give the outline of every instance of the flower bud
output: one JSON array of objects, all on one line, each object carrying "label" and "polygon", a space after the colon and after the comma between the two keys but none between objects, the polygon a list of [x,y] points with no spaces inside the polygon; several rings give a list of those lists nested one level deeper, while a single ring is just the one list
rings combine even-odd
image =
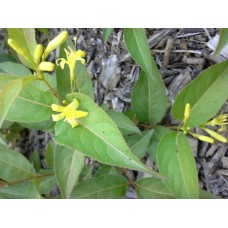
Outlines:
[{"label": "flower bud", "polygon": [[36,48],[34,54],[34,60],[37,65],[40,61],[41,57],[43,53],[43,45],[39,44],[35,46],[37,47]]},{"label": "flower bud", "polygon": [[47,57],[51,51],[52,51],[62,44],[63,43],[65,42],[68,37],[68,32],[66,31],[64,31],[59,34],[59,35],[49,42],[44,52],[42,57],[42,61],[44,61]]},{"label": "flower bud", "polygon": [[190,105],[188,102],[185,106],[184,117],[184,123],[187,123],[185,122],[189,119],[190,113]]},{"label": "flower bud", "polygon": [[55,64],[54,64],[50,62],[41,62],[39,65],[38,69],[42,71],[54,71],[55,67]]},{"label": "flower bud", "polygon": [[194,137],[199,139],[199,140],[211,143],[214,143],[214,139],[212,138],[207,136],[201,135],[195,133],[189,132],[189,134],[190,134]]},{"label": "flower bud", "polygon": [[13,49],[18,53],[23,56],[25,57],[25,51],[20,47],[16,41],[12,39],[8,39],[8,43],[11,47]]}]

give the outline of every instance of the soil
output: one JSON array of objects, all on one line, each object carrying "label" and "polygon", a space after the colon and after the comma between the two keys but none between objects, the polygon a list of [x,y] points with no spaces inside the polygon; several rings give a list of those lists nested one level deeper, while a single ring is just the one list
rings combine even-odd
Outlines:
[{"label": "soil", "polygon": [[[109,38],[108,42],[104,45],[102,37],[102,29],[74,29],[67,29],[71,36],[77,36],[77,49],[82,49],[87,53],[86,62],[90,75],[93,81],[95,96],[95,101],[100,105],[107,104],[109,108],[122,112],[131,108],[131,94],[132,88],[138,78],[141,69],[134,62],[128,53],[123,41],[123,29],[114,29]],[[170,106],[165,116],[162,121],[162,125],[172,125],[177,123],[170,114],[170,108],[177,94],[190,82],[206,69],[222,59],[217,58],[213,59],[211,55],[213,48],[207,43],[220,32],[218,29],[175,29],[168,28],[166,29],[146,29],[146,31],[152,55],[156,62],[167,89],[167,93]],[[189,136],[189,140],[193,150],[196,161],[199,178],[199,186],[214,194],[223,198],[228,198],[228,159],[227,144],[219,143],[211,144],[203,142]],[[24,133],[23,141],[17,144],[25,150],[25,145],[29,144],[27,151],[28,155],[35,147],[40,152],[41,158],[43,158],[46,145],[51,136],[40,131],[30,131],[26,130]],[[46,35],[37,31],[37,38],[40,43],[45,43],[48,39]],[[60,29],[50,29],[50,37],[51,39],[59,33]],[[1,46],[6,45],[2,41],[5,37],[5,29],[1,29],[0,34]],[[154,167],[153,163],[147,155],[142,160],[152,167]],[[129,189],[126,198],[134,198],[135,194],[133,189]],[[54,61],[57,57],[58,52],[54,52],[50,57],[50,61]],[[88,163],[94,164],[95,170],[100,164],[92,160],[88,159]],[[138,178],[146,174],[131,172],[131,174]],[[227,103],[225,103],[222,109],[226,112],[228,111]]]}]

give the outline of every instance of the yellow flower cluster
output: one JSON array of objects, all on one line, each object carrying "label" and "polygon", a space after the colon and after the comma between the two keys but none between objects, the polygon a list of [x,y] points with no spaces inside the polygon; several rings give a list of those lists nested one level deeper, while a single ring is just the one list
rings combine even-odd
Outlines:
[{"label": "yellow flower cluster", "polygon": [[228,115],[226,114],[221,113],[220,115],[205,123],[198,127],[200,128],[212,137],[204,136],[206,135],[201,135],[191,132],[190,133],[190,129],[185,127],[186,123],[189,118],[190,114],[190,110],[191,108],[189,103],[187,103],[185,107],[184,118],[183,122],[183,126],[181,128],[185,134],[189,133],[190,134],[194,137],[199,139],[199,140],[211,143],[215,143],[215,139],[221,142],[226,143],[227,143],[228,140],[224,136],[220,134],[215,131],[208,128],[205,126],[212,126],[212,127],[216,126],[220,126],[218,132],[225,131],[226,129],[226,124],[228,124]]}]

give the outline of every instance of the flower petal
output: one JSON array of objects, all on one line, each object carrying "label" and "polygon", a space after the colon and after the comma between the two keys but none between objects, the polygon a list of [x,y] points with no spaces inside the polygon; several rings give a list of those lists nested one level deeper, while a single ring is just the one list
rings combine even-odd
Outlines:
[{"label": "flower petal", "polygon": [[75,109],[74,114],[74,115],[77,119],[78,118],[84,117],[88,115],[88,112],[80,111],[76,111]]},{"label": "flower petal", "polygon": [[60,113],[58,114],[53,114],[52,117],[53,121],[58,121],[64,118],[65,116],[65,114],[64,113]]},{"label": "flower petal", "polygon": [[77,126],[78,125],[79,125],[75,119],[67,119],[67,121],[72,127],[73,128]]},{"label": "flower petal", "polygon": [[54,104],[53,103],[51,107],[53,111],[62,112],[64,111],[65,107],[58,105]]},{"label": "flower petal", "polygon": [[69,107],[73,109],[74,109],[78,108],[79,104],[78,100],[77,99],[73,99],[73,101],[66,107]]}]

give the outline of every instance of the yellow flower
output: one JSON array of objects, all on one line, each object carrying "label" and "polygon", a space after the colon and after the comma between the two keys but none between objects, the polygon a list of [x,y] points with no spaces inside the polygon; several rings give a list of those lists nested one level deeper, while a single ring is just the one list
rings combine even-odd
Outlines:
[{"label": "yellow flower", "polygon": [[196,134],[197,133],[187,132],[190,134],[194,137],[199,139],[199,140],[211,143],[214,143],[214,139],[210,137],[202,135]]},{"label": "yellow flower", "polygon": [[64,121],[67,121],[72,127],[73,128],[77,126],[78,124],[77,119],[80,118],[84,117],[88,115],[88,112],[80,111],[75,110],[78,108],[79,104],[78,100],[77,99],[73,99],[73,101],[68,105],[64,107],[65,106],[55,105],[57,104],[52,104],[52,110],[57,112],[61,112],[58,114],[52,115],[53,122],[54,121],[58,121],[63,119],[64,118],[65,118]]},{"label": "yellow flower", "polygon": [[219,141],[224,142],[222,143],[227,143],[227,138],[226,138],[223,136],[214,131],[202,126],[200,128],[205,131],[212,137],[218,140]]},{"label": "yellow flower", "polygon": [[226,130],[226,126],[224,126],[228,124],[228,116],[227,114],[223,114],[223,111],[220,115],[215,118],[214,118],[210,121],[209,121],[203,125],[208,126],[208,125],[213,126],[217,126],[215,125],[221,126],[219,130],[220,131],[224,131]]},{"label": "yellow flower", "polygon": [[[60,64],[60,66],[63,70],[66,63],[69,67],[70,71],[70,80],[73,81],[74,81],[74,71],[77,59],[78,60],[80,60],[83,65],[85,63],[85,59],[82,57],[85,57],[85,52],[81,50],[76,51],[72,49],[72,48],[68,46],[69,51],[65,49],[64,49],[66,53],[67,60],[63,58],[57,59],[56,63],[59,67]],[[59,62],[61,63],[58,63]]]}]

